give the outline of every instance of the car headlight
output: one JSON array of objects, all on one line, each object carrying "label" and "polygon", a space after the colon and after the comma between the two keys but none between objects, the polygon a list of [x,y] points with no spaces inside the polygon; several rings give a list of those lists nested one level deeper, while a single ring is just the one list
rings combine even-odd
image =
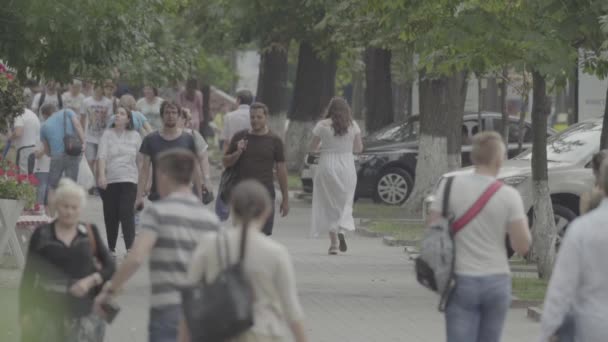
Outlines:
[{"label": "car headlight", "polygon": [[502,179],[503,183],[504,183],[510,186],[515,187],[519,185],[524,182],[527,178],[527,176],[512,176],[514,177],[509,177]]},{"label": "car headlight", "polygon": [[361,154],[357,155],[355,160],[359,163],[364,163],[374,158],[374,155],[372,154]]}]

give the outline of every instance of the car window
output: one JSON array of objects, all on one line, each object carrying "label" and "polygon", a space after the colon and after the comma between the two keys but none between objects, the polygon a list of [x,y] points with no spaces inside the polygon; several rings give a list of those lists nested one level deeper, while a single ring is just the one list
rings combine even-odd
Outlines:
[{"label": "car window", "polygon": [[[601,122],[584,122],[572,126],[566,130],[548,139],[547,148],[547,160],[555,162],[577,163],[588,158],[599,150],[600,137],[601,133]],[[522,159],[531,160],[532,153],[530,148],[515,158]]]},{"label": "car window", "polygon": [[369,140],[373,140],[395,142],[400,142],[414,140],[418,139],[419,129],[419,120],[415,119],[396,124],[390,125],[375,132],[369,135],[368,138]]}]

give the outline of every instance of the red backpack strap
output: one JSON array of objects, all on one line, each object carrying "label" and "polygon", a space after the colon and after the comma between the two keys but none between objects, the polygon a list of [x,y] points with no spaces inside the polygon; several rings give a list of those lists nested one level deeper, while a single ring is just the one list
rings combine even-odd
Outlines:
[{"label": "red backpack strap", "polygon": [[452,233],[455,235],[478,215],[492,197],[501,187],[503,183],[499,181],[494,181],[488,188],[469,209],[468,211],[457,220],[452,223]]}]

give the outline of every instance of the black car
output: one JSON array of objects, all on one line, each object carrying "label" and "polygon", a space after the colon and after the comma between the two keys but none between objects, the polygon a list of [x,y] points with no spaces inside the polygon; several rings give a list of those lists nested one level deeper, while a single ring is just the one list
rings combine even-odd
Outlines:
[{"label": "black car", "polygon": [[[355,198],[371,198],[375,201],[391,205],[399,205],[405,202],[409,196],[414,184],[418,145],[419,117],[415,116],[406,121],[390,125],[367,136],[364,140],[364,151],[356,158],[356,165],[358,180]],[[467,113],[464,117],[462,129],[463,136],[462,147],[462,166],[470,165],[471,138],[479,131],[478,114],[474,113]],[[304,191],[312,193],[315,168],[318,163],[318,154],[307,154],[301,177]],[[510,159],[518,153],[519,119],[511,116],[509,124],[508,154]],[[482,116],[482,130],[502,131],[502,117],[500,113],[484,112]],[[530,122],[525,122],[523,135],[525,148],[530,147],[532,140],[532,128]],[[554,129],[548,129],[547,135],[555,134]]]}]

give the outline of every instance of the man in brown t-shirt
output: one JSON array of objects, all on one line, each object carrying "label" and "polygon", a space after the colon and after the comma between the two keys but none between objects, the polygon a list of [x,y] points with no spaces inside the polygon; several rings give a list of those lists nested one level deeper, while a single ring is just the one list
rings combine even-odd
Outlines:
[{"label": "man in brown t-shirt", "polygon": [[[276,165],[277,176],[282,194],[282,202],[280,208],[280,212],[283,217],[287,215],[289,211],[287,176],[283,143],[279,137],[270,131],[267,124],[269,112],[267,106],[261,103],[253,103],[250,107],[251,130],[240,131],[233,136],[223,161],[225,167],[234,167],[240,181],[247,179],[254,179],[260,182],[268,189],[274,202],[275,195],[274,182],[274,170]],[[269,218],[262,231],[267,235],[271,235],[274,221],[274,204],[273,213]]]}]

